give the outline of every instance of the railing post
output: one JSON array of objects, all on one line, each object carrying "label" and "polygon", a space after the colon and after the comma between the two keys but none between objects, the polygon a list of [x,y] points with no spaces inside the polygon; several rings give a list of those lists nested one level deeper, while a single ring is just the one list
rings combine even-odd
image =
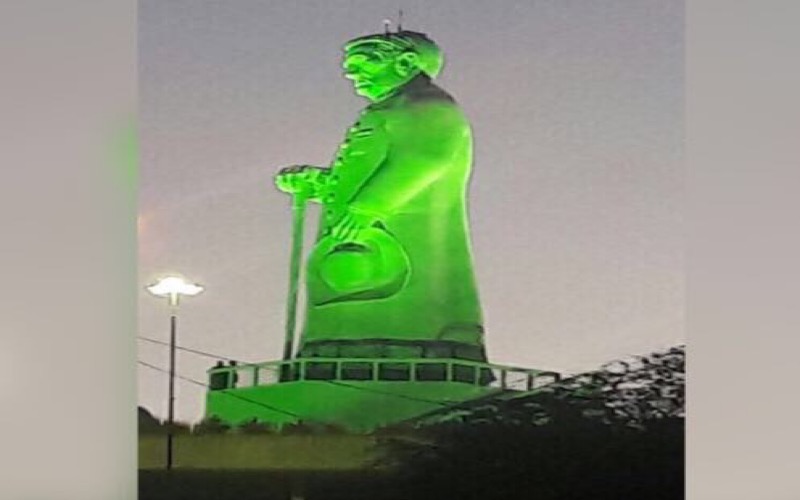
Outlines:
[{"label": "railing post", "polygon": [[335,364],[335,369],[334,376],[336,381],[340,381],[342,378],[342,364],[343,364],[340,359],[334,360]]},{"label": "railing post", "polygon": [[372,376],[372,380],[375,381],[379,380],[379,364],[381,364],[377,361],[373,361],[372,364],[373,371]]},{"label": "railing post", "polygon": [[410,361],[409,364],[409,371],[410,369],[409,377],[409,381],[416,381],[416,361]]},{"label": "railing post", "polygon": [[253,381],[252,385],[255,386],[259,385],[259,372],[260,370],[258,365],[254,365],[252,368],[253,373],[252,377],[252,381]]},{"label": "railing post", "polygon": [[534,380],[534,376],[531,372],[527,372],[526,383],[526,391],[529,391],[528,392],[533,390]]},{"label": "railing post", "polygon": [[446,364],[446,381],[451,382],[453,381],[453,365],[451,361],[447,361]]},{"label": "railing post", "polygon": [[501,377],[500,383],[501,381],[501,389],[506,391],[507,387],[507,371],[505,368],[501,368],[501,374],[500,379]]}]

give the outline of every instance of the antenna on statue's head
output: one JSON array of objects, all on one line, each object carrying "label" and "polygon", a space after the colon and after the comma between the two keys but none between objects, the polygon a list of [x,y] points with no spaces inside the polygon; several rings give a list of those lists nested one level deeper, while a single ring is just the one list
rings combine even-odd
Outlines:
[{"label": "antenna on statue's head", "polygon": [[391,19],[385,19],[383,20],[384,28],[384,33],[388,35],[390,32]]},{"label": "antenna on statue's head", "polygon": [[399,32],[403,31],[402,25],[403,19],[403,12],[402,8],[400,9],[399,10],[398,15],[397,32]]}]

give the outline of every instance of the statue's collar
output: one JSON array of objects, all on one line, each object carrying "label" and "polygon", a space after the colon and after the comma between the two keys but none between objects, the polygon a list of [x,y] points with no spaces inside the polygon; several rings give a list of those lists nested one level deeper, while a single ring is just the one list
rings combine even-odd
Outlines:
[{"label": "statue's collar", "polygon": [[420,73],[404,84],[396,88],[378,101],[371,103],[368,107],[368,109],[379,109],[390,106],[403,96],[431,85],[432,81],[430,77],[424,73]]}]

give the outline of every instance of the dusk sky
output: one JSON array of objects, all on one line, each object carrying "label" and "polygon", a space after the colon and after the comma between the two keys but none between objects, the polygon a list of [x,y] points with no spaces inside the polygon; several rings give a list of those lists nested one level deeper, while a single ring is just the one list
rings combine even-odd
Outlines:
[{"label": "dusk sky", "polygon": [[[570,373],[594,368],[613,359],[683,343],[683,2],[678,0],[537,0],[489,2],[474,0],[235,0],[141,0],[139,36],[140,54],[140,335],[168,341],[167,304],[148,295],[143,288],[161,275],[176,272],[208,287],[204,295],[184,300],[179,323],[179,345],[246,361],[271,361],[281,357],[291,224],[288,198],[273,187],[272,176],[282,166],[296,164],[328,165],[342,136],[364,104],[341,75],[341,45],[349,39],[382,30],[382,20],[404,9],[404,28],[426,33],[441,46],[447,59],[439,83],[457,99],[472,122],[475,145],[470,211],[474,257],[485,320],[487,349],[491,362]],[[166,412],[166,374],[139,366],[140,404],[162,417]],[[204,388],[178,382],[178,419],[194,421],[202,417]],[[202,382],[213,360],[184,352],[180,353],[179,374]],[[140,341],[139,360],[167,368],[166,347]],[[309,237],[317,217],[309,213]]]}]

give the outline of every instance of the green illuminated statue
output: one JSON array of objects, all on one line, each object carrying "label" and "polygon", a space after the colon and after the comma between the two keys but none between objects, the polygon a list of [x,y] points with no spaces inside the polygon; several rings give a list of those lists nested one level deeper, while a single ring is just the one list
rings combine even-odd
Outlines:
[{"label": "green illuminated statue", "polygon": [[318,237],[306,263],[307,305],[297,357],[397,358],[450,357],[484,361],[482,318],[473,270],[466,210],[466,192],[470,176],[472,143],[469,123],[454,99],[432,81],[442,68],[443,58],[439,48],[422,33],[399,31],[357,38],[346,44],[343,66],[346,78],[352,80],[356,93],[370,101],[346,136],[329,168],[298,166],[284,168],[276,177],[277,188],[300,199],[320,203],[323,208]]}]

